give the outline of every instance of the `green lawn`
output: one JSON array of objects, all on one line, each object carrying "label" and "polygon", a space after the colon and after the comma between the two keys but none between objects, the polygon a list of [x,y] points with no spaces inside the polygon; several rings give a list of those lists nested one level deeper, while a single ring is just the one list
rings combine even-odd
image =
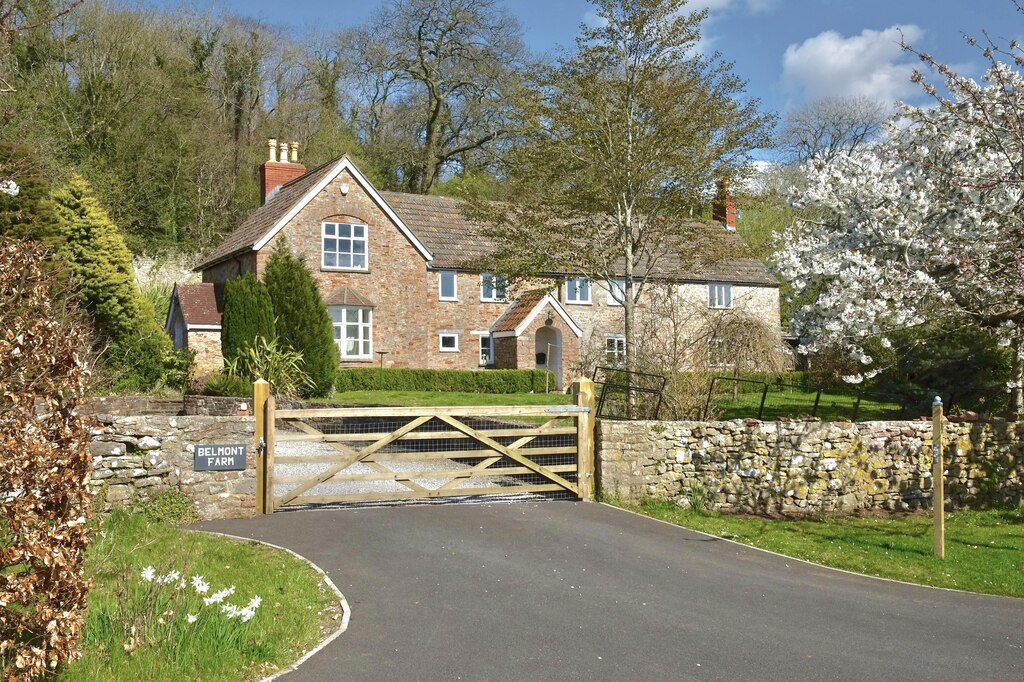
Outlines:
[{"label": "green lawn", "polygon": [[683,509],[670,502],[647,501],[639,505],[620,505],[639,512],[689,528],[817,563],[860,573],[928,585],[1024,598],[1024,508],[988,511],[967,511],[948,514],[946,520],[946,559],[940,560],[932,554],[932,522],[930,516],[874,517],[849,518],[831,517],[805,520],[771,519],[743,516],[700,514]]},{"label": "green lawn", "polygon": [[[913,418],[919,415],[901,415],[900,404],[863,398],[858,409],[856,409],[857,396],[840,393],[822,392],[815,415],[824,421],[853,420],[856,411],[856,421],[864,421]],[[815,410],[816,392],[792,390],[777,390],[772,386],[765,397],[762,419],[773,420],[782,417],[797,418],[811,415]],[[762,387],[744,386],[734,400],[730,385],[716,385],[716,403],[723,419],[735,419],[756,417],[762,398]]]},{"label": "green lawn", "polygon": [[[87,574],[94,580],[83,638],[84,659],[70,665],[58,678],[65,681],[122,680],[253,680],[292,663],[325,636],[321,625],[334,624],[337,613],[336,596],[307,564],[284,552],[260,545],[180,530],[167,523],[151,522],[141,515],[115,511],[104,523],[87,556]],[[248,623],[237,617],[229,619],[221,609],[224,603],[244,607],[256,596],[262,599]],[[204,606],[203,598],[234,585],[236,591],[221,602]],[[197,574],[210,585],[201,595],[190,581]],[[160,586],[159,578],[173,571],[179,571],[182,577]],[[140,574],[150,565],[158,578],[148,581]]]},{"label": "green lawn", "polygon": [[573,396],[560,393],[529,393],[493,394],[423,391],[351,391],[334,393],[330,402],[353,405],[412,406],[432,406],[549,405],[573,404]]}]

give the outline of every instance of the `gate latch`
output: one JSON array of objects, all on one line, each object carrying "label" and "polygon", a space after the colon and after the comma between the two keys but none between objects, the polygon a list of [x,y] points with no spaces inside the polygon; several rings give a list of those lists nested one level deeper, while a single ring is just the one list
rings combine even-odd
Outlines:
[{"label": "gate latch", "polygon": [[259,457],[264,457],[266,450],[266,443],[263,437],[261,437],[257,446],[257,452]]}]

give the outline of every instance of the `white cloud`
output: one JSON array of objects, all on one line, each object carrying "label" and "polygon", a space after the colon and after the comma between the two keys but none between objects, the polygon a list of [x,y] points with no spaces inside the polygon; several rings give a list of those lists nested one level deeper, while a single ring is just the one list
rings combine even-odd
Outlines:
[{"label": "white cloud", "polygon": [[894,26],[881,31],[866,29],[858,35],[845,37],[835,31],[826,31],[799,44],[792,44],[786,49],[783,59],[783,84],[789,91],[802,93],[807,100],[829,96],[851,96],[862,95],[885,101],[901,100],[921,94],[920,87],[909,81],[916,61],[911,54],[904,52],[900,46],[901,34],[910,43],[918,43],[924,34],[921,28],[913,24],[902,26]]},{"label": "white cloud", "polygon": [[712,13],[724,10],[734,9],[749,10],[753,12],[765,11],[773,6],[776,0],[692,0],[684,6],[684,11],[698,11],[707,8]]}]

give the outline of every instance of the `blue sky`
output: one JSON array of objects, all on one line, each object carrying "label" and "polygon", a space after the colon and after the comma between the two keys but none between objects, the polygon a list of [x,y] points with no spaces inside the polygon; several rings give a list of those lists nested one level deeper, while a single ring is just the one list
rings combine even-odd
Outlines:
[{"label": "blue sky", "polygon": [[[748,93],[761,99],[766,110],[780,112],[820,96],[863,94],[886,100],[901,100],[919,104],[928,103],[920,88],[907,80],[917,58],[898,49],[899,27],[914,45],[972,76],[980,75],[985,63],[978,50],[965,45],[961,35],[964,31],[979,37],[986,28],[994,38],[1007,40],[1024,35],[1024,15],[1017,13],[1011,0],[691,0],[690,7],[708,7],[712,13],[704,28],[704,44],[735,63],[735,71],[748,80]],[[285,2],[278,0],[213,0],[208,4],[221,12],[248,16],[291,28],[300,34],[312,27],[328,30],[364,23],[381,2],[377,0],[308,0]],[[527,44],[539,53],[572,43],[580,25],[593,11],[587,0],[506,0],[506,7],[521,20]],[[143,0],[143,4],[172,5],[172,0]]]}]

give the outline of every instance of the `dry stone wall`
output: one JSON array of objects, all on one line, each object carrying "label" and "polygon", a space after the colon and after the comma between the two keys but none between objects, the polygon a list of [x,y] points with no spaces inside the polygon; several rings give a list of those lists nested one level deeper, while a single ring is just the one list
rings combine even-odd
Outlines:
[{"label": "dry stone wall", "polygon": [[[597,430],[598,483],[603,493],[635,500],[645,496],[675,501],[684,506],[699,504],[723,512],[770,514],[781,513],[822,513],[864,511],[908,511],[930,506],[932,489],[932,443],[930,422],[881,422],[849,423],[736,421],[714,422],[599,422]],[[1004,423],[948,424],[945,437],[946,489],[947,509],[1024,505],[1024,424]]]},{"label": "dry stone wall", "polygon": [[[94,415],[92,419],[90,450],[94,466],[89,486],[104,511],[145,502],[168,490],[178,490],[192,497],[199,515],[205,520],[251,516],[255,513],[255,454],[252,447],[255,423],[253,418],[241,417],[122,416]],[[197,444],[243,444],[248,446],[245,471],[213,471],[195,472],[194,467],[194,449]]]}]

